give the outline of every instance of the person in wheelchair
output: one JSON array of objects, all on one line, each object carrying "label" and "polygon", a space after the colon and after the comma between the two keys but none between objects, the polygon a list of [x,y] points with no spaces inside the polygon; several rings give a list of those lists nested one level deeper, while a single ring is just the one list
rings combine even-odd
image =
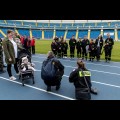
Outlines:
[{"label": "person in wheelchair", "polygon": [[91,75],[90,71],[85,68],[85,65],[82,60],[78,59],[77,62],[77,68],[75,69],[70,73],[69,80],[70,83],[74,83],[75,89],[80,88],[85,88],[86,86],[86,84],[83,76],[82,71],[84,72],[84,77],[85,75],[86,81],[87,82],[90,92],[90,93],[97,94],[98,93],[96,87],[94,90],[92,87],[91,79]]}]

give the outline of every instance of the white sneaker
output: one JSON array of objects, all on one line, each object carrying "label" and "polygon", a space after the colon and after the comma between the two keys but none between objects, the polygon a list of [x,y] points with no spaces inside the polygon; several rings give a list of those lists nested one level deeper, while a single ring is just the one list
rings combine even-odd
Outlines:
[{"label": "white sneaker", "polygon": [[10,80],[16,80],[16,79],[13,75],[12,77],[11,75]]}]

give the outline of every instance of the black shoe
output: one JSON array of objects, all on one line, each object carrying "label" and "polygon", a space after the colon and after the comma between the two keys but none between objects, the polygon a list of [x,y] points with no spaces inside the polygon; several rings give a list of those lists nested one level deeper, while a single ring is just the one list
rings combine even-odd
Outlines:
[{"label": "black shoe", "polygon": [[91,88],[90,92],[93,94],[97,95],[98,93],[97,89],[95,88]]},{"label": "black shoe", "polygon": [[47,86],[47,91],[51,91],[51,86]]},{"label": "black shoe", "polygon": [[60,89],[60,85],[58,85],[57,87],[56,85],[56,90],[59,90]]}]

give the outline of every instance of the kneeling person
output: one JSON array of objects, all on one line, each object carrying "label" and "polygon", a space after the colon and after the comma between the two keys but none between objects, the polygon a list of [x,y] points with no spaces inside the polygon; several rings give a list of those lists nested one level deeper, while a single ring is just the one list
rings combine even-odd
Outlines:
[{"label": "kneeling person", "polygon": [[62,77],[64,73],[64,67],[59,60],[57,60],[54,56],[53,52],[51,51],[49,51],[48,54],[47,59],[43,61],[42,66],[41,73],[41,77],[46,85],[47,85],[47,91],[51,91],[51,86],[56,86],[56,90],[59,90],[61,83]]},{"label": "kneeling person", "polygon": [[[75,69],[70,73],[69,80],[70,83],[74,83],[75,89],[75,95],[76,99],[81,100],[90,100],[91,98],[91,97],[90,93],[97,94],[97,93],[96,89],[94,89],[92,88],[91,79],[91,75],[90,71],[85,68],[85,64],[80,60],[78,60],[77,63],[78,68]],[[89,90],[89,92],[86,97],[86,95],[84,95],[80,96],[82,95],[78,93],[82,92],[77,90],[81,90],[79,89],[84,89]]]}]

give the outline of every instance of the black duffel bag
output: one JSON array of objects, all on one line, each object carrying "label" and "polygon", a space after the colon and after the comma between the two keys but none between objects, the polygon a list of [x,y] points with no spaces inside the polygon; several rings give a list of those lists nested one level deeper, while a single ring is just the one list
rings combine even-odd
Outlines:
[{"label": "black duffel bag", "polygon": [[76,88],[75,91],[75,96],[77,100],[91,100],[91,94],[89,88]]}]

